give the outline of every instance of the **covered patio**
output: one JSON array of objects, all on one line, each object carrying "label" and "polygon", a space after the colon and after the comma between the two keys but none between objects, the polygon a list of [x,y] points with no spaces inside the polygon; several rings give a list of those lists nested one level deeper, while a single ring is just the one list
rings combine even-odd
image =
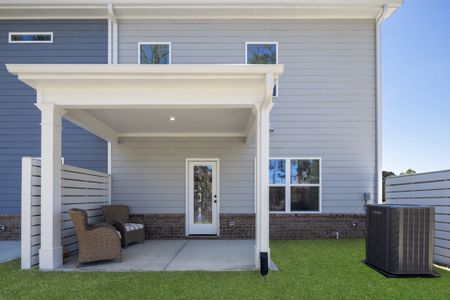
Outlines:
[{"label": "covered patio", "polygon": [[[148,262],[148,269],[202,269],[200,260],[197,264],[194,256],[203,252],[188,249],[205,249],[216,247],[218,253],[223,253],[224,263],[235,269],[267,269],[270,259],[269,236],[269,202],[267,173],[269,160],[269,120],[274,86],[283,71],[283,65],[7,65],[8,70],[37,91],[36,105],[41,111],[42,120],[41,127],[40,224],[39,268],[45,270],[59,270],[63,265],[63,252],[61,232],[64,218],[61,176],[63,169],[61,165],[61,119],[65,118],[112,144],[120,144],[122,138],[139,137],[154,137],[189,138],[194,137],[241,138],[243,143],[256,144],[255,205],[255,240],[234,242],[216,240],[149,241],[142,245],[135,245],[134,250],[130,247],[124,254],[135,266],[139,265],[137,258],[145,256]],[[158,252],[157,247],[170,244],[170,250],[158,258],[150,259]],[[218,189],[213,208],[218,215],[220,208],[220,193]],[[167,119],[176,118],[185,121],[180,125],[167,125]],[[177,259],[186,264],[189,260],[183,259],[184,253],[189,254],[194,265],[177,264]],[[242,247],[242,251],[226,250],[232,244]],[[233,267],[233,259],[239,257],[243,262]],[[188,229],[190,224],[186,221],[186,235],[197,231]],[[186,220],[190,213],[186,206]],[[145,247],[151,247],[152,251],[145,251]],[[217,222],[213,225],[218,227],[221,223]],[[103,174],[90,174],[95,177]],[[155,263],[161,258],[161,264]],[[186,187],[186,198],[189,192]],[[209,264],[204,260],[207,269]],[[111,194],[107,200],[111,202]]]},{"label": "covered patio", "polygon": [[[131,271],[135,272],[152,271],[209,271],[213,272],[220,271],[253,271],[258,270],[253,263],[254,247],[255,242],[252,240],[214,240],[208,239],[204,240],[196,239],[190,240],[148,240],[143,244],[137,244],[123,250],[122,255],[122,261],[118,262],[107,261],[82,265],[78,269],[75,255],[65,259],[64,265],[56,270],[61,271],[85,271],[126,272]],[[269,265],[270,270],[277,270],[276,266],[270,260]]]}]

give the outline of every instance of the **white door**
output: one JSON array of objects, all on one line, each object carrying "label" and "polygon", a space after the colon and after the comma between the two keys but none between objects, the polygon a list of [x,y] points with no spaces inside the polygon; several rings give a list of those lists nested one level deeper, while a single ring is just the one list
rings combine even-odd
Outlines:
[{"label": "white door", "polygon": [[191,235],[199,234],[218,235],[218,215],[219,201],[217,175],[218,161],[214,160],[194,160],[188,161],[187,180],[187,211],[188,225],[187,232]]}]

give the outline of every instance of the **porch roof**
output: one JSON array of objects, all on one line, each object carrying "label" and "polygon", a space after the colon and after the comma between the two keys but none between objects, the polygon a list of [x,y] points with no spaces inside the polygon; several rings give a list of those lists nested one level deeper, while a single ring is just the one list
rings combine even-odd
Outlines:
[{"label": "porch roof", "polygon": [[53,104],[64,110],[64,117],[83,128],[111,142],[118,142],[119,137],[142,136],[194,137],[216,136],[249,137],[253,131],[255,105],[271,105],[273,87],[284,69],[283,65],[208,65],[204,64],[190,65],[132,65],[120,64],[116,65],[20,64],[7,64],[9,73],[17,75],[19,79],[37,91],[37,105]]}]

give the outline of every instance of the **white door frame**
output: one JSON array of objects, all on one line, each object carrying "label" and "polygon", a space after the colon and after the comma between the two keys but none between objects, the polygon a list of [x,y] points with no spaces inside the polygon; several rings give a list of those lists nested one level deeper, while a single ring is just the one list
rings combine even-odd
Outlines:
[{"label": "white door frame", "polygon": [[216,164],[215,179],[216,190],[217,200],[215,211],[215,216],[213,211],[213,219],[216,223],[216,235],[219,236],[220,234],[220,163],[218,158],[186,158],[185,169],[185,213],[185,226],[186,236],[190,236],[190,213],[189,196],[190,198],[189,191],[189,180],[190,182],[189,173],[190,163],[195,162],[200,162],[198,163],[207,162],[212,162]]}]

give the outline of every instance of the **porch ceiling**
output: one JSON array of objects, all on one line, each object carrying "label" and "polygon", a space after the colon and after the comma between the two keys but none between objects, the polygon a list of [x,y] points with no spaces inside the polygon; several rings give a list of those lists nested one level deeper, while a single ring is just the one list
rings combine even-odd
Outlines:
[{"label": "porch ceiling", "polygon": [[234,137],[246,136],[246,131],[251,115],[251,109],[247,108],[196,108],[192,109],[186,108],[156,108],[154,109],[90,109],[86,111],[118,133],[119,137],[168,137],[197,136],[201,137],[208,136],[230,136]]}]

